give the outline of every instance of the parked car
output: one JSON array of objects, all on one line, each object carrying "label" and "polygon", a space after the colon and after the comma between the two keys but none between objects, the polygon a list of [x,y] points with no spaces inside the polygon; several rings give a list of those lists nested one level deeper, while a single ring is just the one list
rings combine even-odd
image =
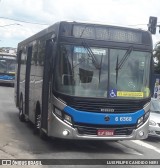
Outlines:
[{"label": "parked car", "polygon": [[160,137],[160,100],[153,98],[152,97],[151,102],[150,114],[149,125],[149,132],[148,136]]}]

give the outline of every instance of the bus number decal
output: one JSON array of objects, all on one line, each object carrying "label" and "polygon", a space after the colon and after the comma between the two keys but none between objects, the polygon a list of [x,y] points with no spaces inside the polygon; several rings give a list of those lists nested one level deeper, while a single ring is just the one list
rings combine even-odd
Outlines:
[{"label": "bus number decal", "polygon": [[118,122],[118,121],[123,122],[131,122],[132,121],[132,117],[118,117],[120,118],[116,117],[115,116],[115,121]]}]

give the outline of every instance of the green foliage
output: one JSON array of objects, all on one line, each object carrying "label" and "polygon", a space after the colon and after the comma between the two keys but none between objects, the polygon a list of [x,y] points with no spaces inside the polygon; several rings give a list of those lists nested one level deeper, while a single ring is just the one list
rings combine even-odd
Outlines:
[{"label": "green foliage", "polygon": [[155,73],[156,73],[160,74],[160,42],[158,42],[155,47],[153,51],[153,55],[154,57],[157,61],[155,63]]}]

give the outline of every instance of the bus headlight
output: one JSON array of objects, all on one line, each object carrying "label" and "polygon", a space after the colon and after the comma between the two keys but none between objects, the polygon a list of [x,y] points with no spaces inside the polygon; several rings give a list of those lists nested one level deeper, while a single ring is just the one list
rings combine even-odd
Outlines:
[{"label": "bus headlight", "polygon": [[144,132],[142,131],[141,132],[140,130],[139,135],[141,138],[144,134]]},{"label": "bus headlight", "polygon": [[65,122],[70,125],[72,125],[72,117],[64,112],[65,111],[62,111],[55,107],[52,108],[54,108],[53,113],[59,118]]},{"label": "bus headlight", "polygon": [[145,113],[144,118],[144,122],[149,118],[150,112],[151,111],[149,111]]},{"label": "bus headlight", "polygon": [[137,122],[137,127],[138,127],[143,124],[143,116],[139,118]]},{"label": "bus headlight", "polygon": [[61,133],[65,136],[69,135],[70,132],[67,130],[65,130]]},{"label": "bus headlight", "polygon": [[64,121],[71,125],[72,125],[72,119],[69,115],[65,114],[64,115]]},{"label": "bus headlight", "polygon": [[137,122],[137,128],[147,121],[148,117],[149,119],[150,111],[147,111],[144,115],[139,118]]},{"label": "bus headlight", "polygon": [[54,112],[58,117],[62,118],[62,111],[58,110],[60,109],[55,108]]}]

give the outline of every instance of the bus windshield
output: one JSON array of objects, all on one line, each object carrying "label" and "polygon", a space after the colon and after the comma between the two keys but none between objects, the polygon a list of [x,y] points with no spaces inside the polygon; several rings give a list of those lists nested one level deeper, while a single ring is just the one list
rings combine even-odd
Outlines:
[{"label": "bus windshield", "polygon": [[10,59],[9,57],[7,58],[1,58],[0,61],[0,73],[6,74],[10,74],[15,73],[15,68],[16,60],[14,59]]},{"label": "bus windshield", "polygon": [[95,47],[91,47],[88,49],[92,52],[88,52],[88,50],[85,46],[67,45],[60,45],[59,55],[56,66],[55,86],[55,90],[61,93],[73,96],[87,97],[91,97],[96,98],[96,97],[103,98],[117,99],[119,98],[124,99],[128,98],[135,99],[140,98],[149,97],[149,75],[150,71],[149,64],[150,66],[151,53],[147,52],[137,51],[132,50],[127,57],[127,59],[123,62],[123,66],[119,67],[118,72],[117,71],[117,65],[123,58],[128,49],[123,50],[121,49],[116,49]]}]

